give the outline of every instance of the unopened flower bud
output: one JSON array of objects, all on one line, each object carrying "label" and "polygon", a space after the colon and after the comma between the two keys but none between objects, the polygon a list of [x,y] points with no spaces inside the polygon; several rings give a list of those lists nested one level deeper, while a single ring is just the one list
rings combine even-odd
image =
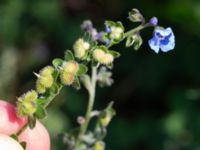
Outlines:
[{"label": "unopened flower bud", "polygon": [[83,58],[86,52],[90,47],[90,44],[82,39],[81,37],[80,39],[78,39],[75,43],[73,47],[74,49],[75,55],[76,57],[81,59],[82,58]]},{"label": "unopened flower bud", "polygon": [[104,57],[103,56],[100,60],[100,63],[107,65],[107,64],[111,64],[112,63],[114,59],[113,55],[109,54],[105,54]]},{"label": "unopened flower bud", "polygon": [[100,141],[97,141],[95,144],[93,149],[91,150],[104,150],[105,149],[105,145],[104,142]]},{"label": "unopened flower bud", "polygon": [[38,93],[34,90],[30,90],[32,91],[29,91],[23,95],[21,95],[23,96],[19,98],[23,101],[29,101],[33,102],[37,99],[38,95]]},{"label": "unopened flower bud", "polygon": [[38,78],[38,82],[46,88],[50,88],[52,85],[54,81],[53,76],[51,75],[46,75],[44,76],[40,76],[42,77]]},{"label": "unopened flower bud", "polygon": [[79,64],[75,61],[69,61],[63,64],[63,69],[65,72],[69,72],[73,74],[76,74],[78,70],[79,66]]},{"label": "unopened flower bud", "polygon": [[81,116],[80,115],[77,119],[77,122],[81,125],[85,123],[85,118]]},{"label": "unopened flower bud", "polygon": [[152,17],[149,22],[150,22],[151,25],[156,26],[157,26],[158,22],[158,21],[157,17]]},{"label": "unopened flower bud", "polygon": [[46,92],[46,89],[39,81],[38,79],[36,82],[36,89],[39,94],[42,94]]},{"label": "unopened flower bud", "polygon": [[61,82],[65,85],[71,85],[74,81],[74,74],[69,72],[63,71],[62,71],[60,76]]},{"label": "unopened flower bud", "polygon": [[112,63],[114,59],[113,55],[109,54],[110,53],[105,53],[103,50],[99,49],[95,49],[93,53],[93,58],[100,63],[103,64],[107,65],[108,64]]},{"label": "unopened flower bud", "polygon": [[121,27],[113,26],[109,29],[111,30],[110,37],[112,39],[120,39],[121,38],[123,33],[123,29]]},{"label": "unopened flower bud", "polygon": [[53,73],[54,69],[52,66],[47,66],[45,67],[41,70],[39,74],[42,76],[51,75]]},{"label": "unopened flower bud", "polygon": [[104,57],[105,53],[103,50],[99,49],[95,49],[93,52],[93,58],[98,61],[103,57]]},{"label": "unopened flower bud", "polygon": [[36,106],[36,102],[38,95],[36,91],[32,90],[33,91],[30,91],[26,93],[20,97],[18,98],[17,107],[17,114],[21,117],[27,116],[27,115],[29,116],[34,114],[36,110],[37,104]]}]

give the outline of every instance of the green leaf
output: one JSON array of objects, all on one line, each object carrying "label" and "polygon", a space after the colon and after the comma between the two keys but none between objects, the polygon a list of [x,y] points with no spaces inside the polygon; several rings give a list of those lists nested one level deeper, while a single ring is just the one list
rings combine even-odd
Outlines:
[{"label": "green leaf", "polygon": [[130,36],[131,37],[127,37],[126,43],[125,46],[128,47],[132,46],[134,44],[135,40],[135,39]]},{"label": "green leaf", "polygon": [[105,20],[105,25],[109,27],[112,26],[116,26],[116,23],[113,21],[107,20],[106,22]]},{"label": "green leaf", "polygon": [[67,50],[65,53],[64,59],[67,61],[69,61],[74,60],[74,56],[71,50]]},{"label": "green leaf", "polygon": [[20,142],[20,145],[24,148],[22,149],[26,150],[26,145],[28,144],[24,141],[22,142]]},{"label": "green leaf", "polygon": [[89,91],[91,86],[91,84],[90,77],[87,75],[85,74],[81,76],[81,81],[86,89]]},{"label": "green leaf", "polygon": [[112,56],[116,58],[120,57],[120,53],[116,51],[111,50],[108,52],[112,55],[114,55]]},{"label": "green leaf", "polygon": [[140,37],[142,36],[138,36],[138,38],[135,42],[134,45],[134,49],[137,50],[140,48],[143,42],[142,38]]},{"label": "green leaf", "polygon": [[72,85],[75,89],[79,90],[81,88],[79,78],[77,77],[75,77],[75,79]]},{"label": "green leaf", "polygon": [[35,115],[38,119],[42,119],[46,117],[47,115],[46,110],[40,105],[38,105],[36,110]]},{"label": "green leaf", "polygon": [[79,76],[85,74],[88,70],[87,66],[83,64],[79,64],[79,68],[77,74]]},{"label": "green leaf", "polygon": [[18,136],[16,134],[12,134],[11,136],[10,134],[10,137],[17,141],[19,141]]},{"label": "green leaf", "polygon": [[62,66],[63,62],[63,60],[59,58],[54,58],[56,59],[53,59],[52,63],[55,68],[59,68],[57,67]]},{"label": "green leaf", "polygon": [[33,116],[29,116],[28,119],[28,124],[31,130],[32,129],[35,127],[36,123],[36,118]]}]

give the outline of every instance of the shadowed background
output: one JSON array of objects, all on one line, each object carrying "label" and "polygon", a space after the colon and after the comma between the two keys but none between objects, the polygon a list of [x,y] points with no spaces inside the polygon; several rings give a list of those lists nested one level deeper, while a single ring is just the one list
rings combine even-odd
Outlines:
[{"label": "shadowed background", "polygon": [[[176,46],[175,50],[168,53],[162,53],[156,54],[148,47],[148,41],[151,37],[153,29],[148,29],[142,32],[144,43],[138,52],[135,51],[131,48],[125,48],[124,43],[113,47],[121,53],[123,56],[116,60],[113,72],[113,77],[115,81],[114,86],[102,89],[98,87],[95,109],[103,109],[109,101],[114,100],[117,114],[108,129],[108,134],[106,140],[108,150],[200,150],[200,91],[199,87],[200,83],[199,61],[200,55],[199,47],[200,35],[200,1],[196,0],[0,0],[0,98],[15,102],[17,96],[34,87],[36,77],[32,73],[33,71],[38,72],[40,68],[46,65],[51,64],[51,60],[56,57],[63,57],[65,49],[71,49],[75,40],[84,34],[80,29],[80,25],[84,19],[91,19],[96,27],[103,29],[104,20],[109,19],[116,21],[119,20],[123,22],[126,29],[130,29],[137,25],[128,21],[127,16],[128,12],[133,8],[138,8],[145,17],[147,21],[153,16],[159,17],[159,24],[165,27],[172,26],[176,37]],[[50,132],[52,139],[52,150],[57,150],[64,149],[59,142],[57,134],[62,132],[66,132],[74,126],[78,126],[76,122],[76,117],[84,114],[87,101],[87,94],[85,88],[79,91],[66,87],[51,105],[48,110],[49,116],[44,122]]]}]

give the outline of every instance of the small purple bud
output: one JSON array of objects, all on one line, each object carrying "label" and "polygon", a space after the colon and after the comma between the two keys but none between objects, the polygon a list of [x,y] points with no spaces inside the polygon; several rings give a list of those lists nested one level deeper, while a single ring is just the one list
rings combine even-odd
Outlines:
[{"label": "small purple bud", "polygon": [[156,26],[157,26],[158,22],[158,21],[157,17],[152,17],[149,22],[150,22],[151,25]]},{"label": "small purple bud", "polygon": [[106,33],[110,33],[111,31],[110,27],[106,26],[106,30],[105,28],[106,32]]}]

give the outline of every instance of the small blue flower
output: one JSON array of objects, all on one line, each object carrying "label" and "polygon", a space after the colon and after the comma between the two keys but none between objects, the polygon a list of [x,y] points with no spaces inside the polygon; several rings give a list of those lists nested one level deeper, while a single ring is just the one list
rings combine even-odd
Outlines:
[{"label": "small blue flower", "polygon": [[167,52],[174,49],[175,45],[175,37],[173,32],[171,28],[169,27],[165,29],[164,28],[157,27],[154,31],[153,38],[149,40],[149,44],[150,48],[156,52],[157,54],[159,51],[160,48],[162,52]]}]

